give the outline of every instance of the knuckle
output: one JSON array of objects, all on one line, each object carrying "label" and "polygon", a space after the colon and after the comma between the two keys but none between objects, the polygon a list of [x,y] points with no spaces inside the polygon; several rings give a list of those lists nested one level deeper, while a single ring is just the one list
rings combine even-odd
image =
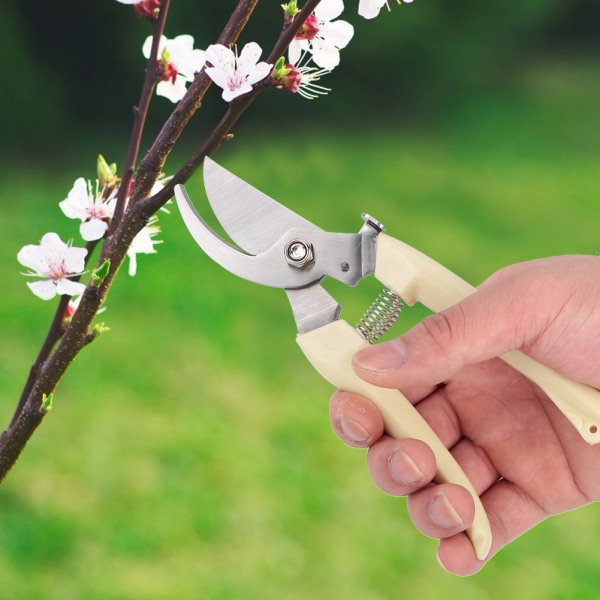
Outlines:
[{"label": "knuckle", "polygon": [[459,304],[446,311],[431,315],[422,321],[422,326],[425,332],[431,340],[441,349],[445,349],[455,341],[463,336],[465,328],[465,316],[462,308]]}]

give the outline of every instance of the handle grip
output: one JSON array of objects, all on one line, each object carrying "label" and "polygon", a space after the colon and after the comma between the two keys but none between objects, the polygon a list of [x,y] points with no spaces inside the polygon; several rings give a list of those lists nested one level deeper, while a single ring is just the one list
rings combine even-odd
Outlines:
[{"label": "handle grip", "polygon": [[[381,233],[377,241],[377,257],[375,277],[409,304],[419,301],[435,312],[441,311],[457,303],[473,293],[477,289],[432,259],[407,244]],[[578,431],[584,440],[590,444],[600,443],[600,391],[580,383],[572,381],[550,368],[515,350],[502,355],[500,358],[538,385],[549,397]]]},{"label": "handle grip", "polygon": [[387,433],[396,438],[417,438],[428,444],[434,453],[437,466],[436,481],[454,483],[462,486],[470,492],[475,504],[475,516],[473,524],[467,531],[478,559],[483,560],[488,555],[491,545],[491,531],[488,519],[480,499],[471,483],[449,451],[413,406],[399,391],[377,387],[367,383],[358,377],[352,369],[352,358],[355,353],[369,345],[362,335],[341,319],[297,337],[298,344],[308,359],[319,373],[334,386],[347,391],[360,394],[368,398],[377,406],[383,417]]}]

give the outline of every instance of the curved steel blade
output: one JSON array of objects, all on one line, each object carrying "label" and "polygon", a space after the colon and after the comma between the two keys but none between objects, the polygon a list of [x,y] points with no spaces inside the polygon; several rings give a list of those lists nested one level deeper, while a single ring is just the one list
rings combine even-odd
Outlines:
[{"label": "curved steel blade", "polygon": [[284,260],[285,239],[280,239],[267,251],[256,256],[244,253],[230,244],[213,231],[197,212],[183,186],[177,184],[174,191],[179,210],[188,229],[195,240],[207,255],[233,274],[253,282],[272,287],[283,288],[293,288],[305,286],[313,283],[323,277],[325,273],[315,272],[307,272],[292,268]]},{"label": "curved steel blade", "polygon": [[[313,228],[297,228],[287,229],[266,251],[256,255],[247,254],[231,245],[212,230],[197,212],[183,186],[177,185],[174,190],[179,210],[188,229],[198,244],[212,259],[237,276],[267,286],[289,289],[301,288],[320,281],[324,276],[331,276],[349,285],[355,285],[364,275],[362,260],[363,236],[359,234],[332,234]],[[298,268],[289,263],[289,245],[291,240],[302,240],[312,248],[313,261],[302,268]]]},{"label": "curved steel blade", "polygon": [[317,226],[277,202],[219,165],[213,160],[207,157],[204,162],[204,182],[207,195],[212,208],[218,220],[231,239],[243,249],[252,254],[259,254],[266,251],[289,229],[296,228],[320,230]]}]

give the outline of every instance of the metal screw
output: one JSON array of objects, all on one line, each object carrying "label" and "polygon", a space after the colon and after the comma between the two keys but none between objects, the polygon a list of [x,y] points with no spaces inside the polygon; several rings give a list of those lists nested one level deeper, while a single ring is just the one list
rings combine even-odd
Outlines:
[{"label": "metal screw", "polygon": [[306,266],[314,261],[313,247],[311,243],[300,240],[292,240],[285,246],[285,257],[289,265],[297,268],[301,268]]},{"label": "metal screw", "polygon": [[340,270],[343,272],[345,272],[349,271],[350,267],[349,263],[346,262],[342,262],[340,265]]}]

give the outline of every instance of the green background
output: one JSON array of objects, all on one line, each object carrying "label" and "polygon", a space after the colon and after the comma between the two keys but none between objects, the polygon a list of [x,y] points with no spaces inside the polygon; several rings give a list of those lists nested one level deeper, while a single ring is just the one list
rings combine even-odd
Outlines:
[{"label": "green background", "polygon": [[[600,517],[595,505],[548,521],[503,550],[479,575],[463,580],[444,573],[435,562],[435,545],[411,527],[403,500],[384,496],[370,483],[362,452],[345,448],[330,431],[327,406],[331,389],[307,364],[294,342],[294,323],[283,292],[249,284],[223,271],[196,248],[174,209],[161,217],[163,243],[155,256],[140,256],[136,278],[120,274],[100,318],[112,329],[83,351],[58,387],[53,409],[0,490],[0,596],[1,600],[140,599],[382,599],[404,597],[479,599],[566,599],[595,597],[600,581],[596,544],[600,530]],[[561,4],[548,0],[515,5],[486,2],[417,0],[371,22],[359,20],[349,2],[345,15],[358,32],[328,83],[335,91],[313,103],[277,92],[263,94],[236,129],[236,139],[215,156],[223,165],[327,230],[355,231],[365,210],[384,222],[391,234],[424,251],[475,284],[508,263],[557,254],[599,252],[600,67],[595,3],[581,1]],[[0,420],[7,423],[53,312],[54,302],[43,303],[28,291],[16,260],[17,249],[54,230],[64,239],[77,236],[77,223],[65,219],[58,207],[77,176],[93,177],[97,152],[120,162],[124,156],[129,116],[143,68],[137,52],[147,32],[126,7],[109,0],[80,3],[22,2],[8,6],[4,21],[19,25],[1,41],[13,69],[0,88],[2,139],[0,265],[4,290],[0,299]],[[233,1],[203,11],[196,3],[174,2],[169,36],[188,30],[199,40],[211,39]],[[166,170],[172,172],[224,108],[214,89]],[[356,321],[381,288],[367,280],[355,289],[329,284],[350,323]],[[267,47],[276,35],[278,3],[263,2],[249,33]],[[426,314],[418,307],[404,310],[394,332],[399,333]],[[147,140],[172,106],[157,97]],[[202,206],[202,182],[199,174],[189,184],[190,195]]]}]

